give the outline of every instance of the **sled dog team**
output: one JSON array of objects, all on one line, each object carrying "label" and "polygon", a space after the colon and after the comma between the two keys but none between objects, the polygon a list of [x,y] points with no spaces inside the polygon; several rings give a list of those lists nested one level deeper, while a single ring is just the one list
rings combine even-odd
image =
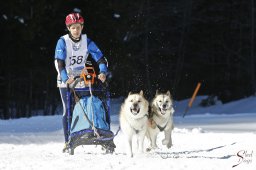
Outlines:
[{"label": "sled dog team", "polygon": [[[81,71],[86,65],[88,55],[91,54],[92,59],[97,63],[99,70],[98,78],[100,82],[105,83],[107,79],[108,67],[108,63],[101,51],[93,41],[88,38],[86,34],[81,34],[84,27],[84,18],[78,13],[71,13],[66,16],[65,25],[69,32],[65,35],[60,37],[57,43],[55,53],[55,66],[58,73],[57,82],[60,92],[61,99],[63,104],[63,126],[65,141],[63,152],[70,149],[70,142],[68,110],[70,103],[67,98],[68,90],[67,86],[75,81],[73,77],[77,77],[76,72]],[[149,150],[156,148],[156,139],[159,132],[164,131],[165,135],[165,139],[161,142],[169,148],[172,146],[171,133],[173,126],[172,116],[174,111],[172,105],[171,95],[169,91],[166,93],[159,93],[157,92],[155,97],[150,105],[150,110],[148,101],[143,97],[143,90],[139,93],[133,94],[130,93],[121,107],[120,114],[120,126],[127,139],[128,145],[128,155],[133,156],[132,151],[132,139],[134,135],[137,135],[139,150],[141,152],[143,151],[144,139],[146,135],[149,138],[151,142]],[[72,120],[79,121],[79,116]]]},{"label": "sled dog team", "polygon": [[167,148],[171,148],[172,144],[172,140],[171,135],[173,128],[173,115],[174,111],[173,107],[172,98],[170,92],[168,91],[165,93],[159,93],[157,90],[155,96],[150,104],[143,95],[143,91],[140,91],[140,93],[133,93],[135,94],[130,93],[121,106],[120,113],[120,126],[126,138],[127,146],[127,155],[133,158],[133,148],[136,146],[133,146],[133,137],[136,136],[137,138],[137,146],[139,153],[143,153],[144,139],[146,137],[150,140],[150,145],[147,149],[147,151],[157,148],[156,139],[157,141],[157,136],[160,132],[164,132],[165,137],[162,141],[162,145],[166,145]]}]

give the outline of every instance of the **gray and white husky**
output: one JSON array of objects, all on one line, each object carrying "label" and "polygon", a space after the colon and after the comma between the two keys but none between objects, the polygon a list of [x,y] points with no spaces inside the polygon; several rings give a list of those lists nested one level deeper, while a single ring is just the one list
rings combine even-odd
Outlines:
[{"label": "gray and white husky", "polygon": [[131,94],[130,92],[128,96],[125,100],[121,107],[120,112],[120,126],[127,140],[127,155],[131,157],[133,157],[133,151],[132,140],[134,136],[137,136],[138,151],[141,153],[143,152],[144,141],[145,135],[147,131],[148,113],[148,109],[149,105],[148,101],[144,98],[143,93],[143,91],[140,91],[140,93]]},{"label": "gray and white husky", "polygon": [[150,118],[149,117],[148,131],[147,136],[149,137],[150,141],[150,148],[146,149],[149,151],[149,150],[157,148],[156,142],[157,136],[159,133],[163,131],[166,137],[162,140],[162,144],[167,146],[167,148],[171,148],[172,144],[172,136],[171,138],[173,127],[174,127],[173,122],[173,112],[174,114],[173,104],[170,92],[168,91],[165,93],[159,93],[156,90],[156,94],[151,103]]}]

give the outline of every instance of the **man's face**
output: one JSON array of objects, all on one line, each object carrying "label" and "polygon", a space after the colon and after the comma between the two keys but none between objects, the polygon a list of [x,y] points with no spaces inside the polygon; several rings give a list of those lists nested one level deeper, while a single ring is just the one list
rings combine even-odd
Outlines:
[{"label": "man's face", "polygon": [[83,27],[81,24],[77,23],[78,24],[72,24],[72,25],[68,27],[68,29],[73,37],[75,38],[79,38],[81,34]]}]

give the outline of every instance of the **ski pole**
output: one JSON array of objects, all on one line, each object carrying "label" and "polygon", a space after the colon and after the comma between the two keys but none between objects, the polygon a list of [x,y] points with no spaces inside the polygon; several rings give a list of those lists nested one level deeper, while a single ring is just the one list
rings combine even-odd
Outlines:
[{"label": "ski pole", "polygon": [[199,81],[198,83],[191,98],[189,102],[187,107],[186,108],[185,113],[184,111],[183,118],[184,118],[189,109],[190,107],[191,109],[194,100],[198,92],[201,85],[201,84]]}]

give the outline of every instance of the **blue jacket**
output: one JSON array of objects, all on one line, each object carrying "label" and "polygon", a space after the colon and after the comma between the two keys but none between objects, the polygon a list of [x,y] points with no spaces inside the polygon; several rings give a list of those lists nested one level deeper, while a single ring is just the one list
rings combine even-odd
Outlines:
[{"label": "blue jacket", "polygon": [[[98,62],[100,61],[104,58],[102,53],[101,51],[94,42],[87,37],[87,47],[88,51],[91,55],[94,60],[99,64],[99,67],[100,73],[107,73],[107,67],[105,63],[103,62]],[[57,59],[61,60],[65,62],[66,56],[66,46],[65,41],[63,37],[61,37],[58,41],[56,46],[55,53],[55,59]],[[61,78],[63,82],[66,82],[68,79],[67,72],[64,66],[60,71]]]}]

